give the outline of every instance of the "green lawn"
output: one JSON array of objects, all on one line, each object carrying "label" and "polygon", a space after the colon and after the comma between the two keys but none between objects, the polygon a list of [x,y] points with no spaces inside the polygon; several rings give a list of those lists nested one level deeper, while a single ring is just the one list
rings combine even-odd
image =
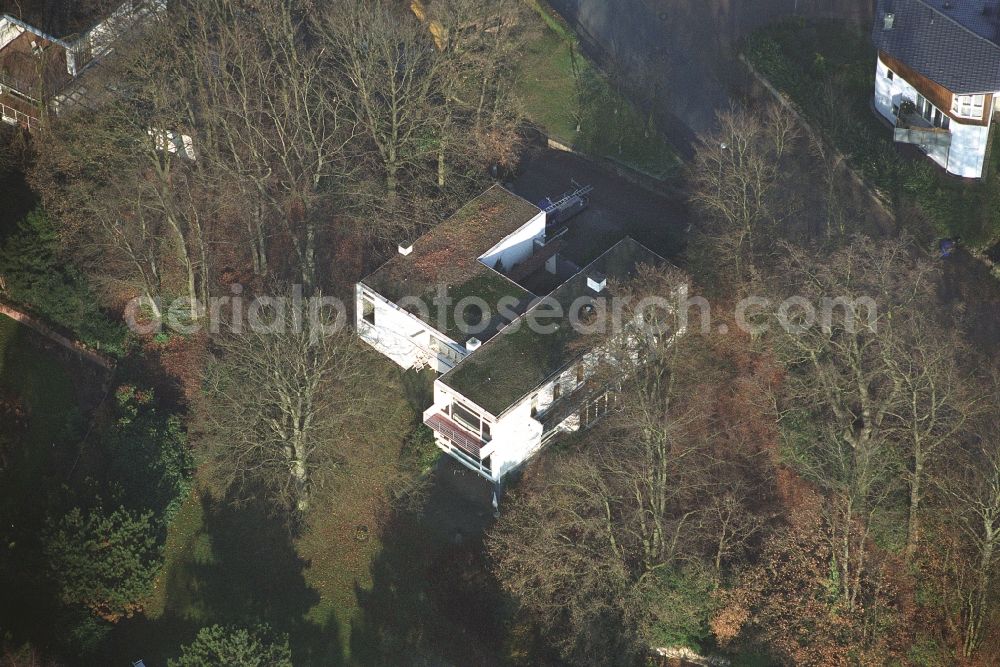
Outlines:
[{"label": "green lawn", "polygon": [[521,57],[517,91],[529,118],[552,138],[588,154],[608,158],[658,178],[665,178],[675,174],[682,165],[677,155],[657,131],[652,121],[617,91],[583,54],[572,31],[546,7],[537,2],[531,2],[539,17]]},{"label": "green lawn", "polygon": [[38,534],[47,512],[52,490],[66,484],[77,461],[82,423],[74,381],[77,371],[56,353],[46,351],[36,333],[0,314],[0,591],[0,628],[18,637],[30,637],[50,631],[38,619],[53,622],[53,595],[39,575]]},{"label": "green lawn", "polygon": [[73,382],[59,359],[31,344],[30,339],[37,334],[7,317],[0,314],[0,389],[20,399],[29,415],[25,444],[32,447],[51,446],[65,431],[68,419],[78,414]]},{"label": "green lawn", "polygon": [[[289,635],[295,664],[331,666],[346,664],[353,650],[376,651],[378,647],[365,644],[371,638],[354,636],[351,629],[361,622],[363,614],[358,598],[373,587],[373,568],[382,551],[380,527],[391,485],[403,483],[395,464],[403,447],[402,438],[411,430],[417,411],[404,397],[412,392],[414,401],[425,401],[426,387],[409,386],[392,363],[371,353],[371,381],[385,383],[384,406],[367,432],[344,434],[352,450],[349,474],[342,476],[320,509],[313,513],[300,536],[292,536],[284,522],[260,503],[233,505],[206,492],[207,480],[187,498],[169,526],[164,553],[164,565],[142,614],[117,625],[101,657],[108,664],[125,664],[143,657],[149,665],[161,665],[208,624],[252,625],[262,621]],[[358,540],[358,526],[368,527],[366,539]],[[410,378],[409,385],[421,384]]]},{"label": "green lawn", "polygon": [[928,159],[904,157],[894,144],[891,130],[877,118],[870,104],[874,89],[876,53],[867,36],[839,22],[808,23],[801,21],[789,21],[766,28],[748,40],[744,52],[756,69],[789,98],[824,135],[847,156],[855,167],[904,214],[909,206],[921,211],[930,222],[931,229],[924,229],[909,221],[911,233],[961,237],[972,247],[985,248],[1000,239],[1000,151],[996,145],[1000,133],[994,133],[994,143],[987,178],[981,181],[966,180],[948,176]]}]

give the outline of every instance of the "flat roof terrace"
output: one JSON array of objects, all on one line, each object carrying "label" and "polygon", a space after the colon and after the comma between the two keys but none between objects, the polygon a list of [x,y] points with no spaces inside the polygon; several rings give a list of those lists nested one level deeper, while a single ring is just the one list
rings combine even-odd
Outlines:
[{"label": "flat roof terrace", "polygon": [[[415,241],[409,254],[398,254],[360,282],[375,292],[418,316],[435,329],[441,321],[446,322],[444,333],[457,342],[464,343],[472,336],[463,331],[450,308],[442,315],[434,301],[441,288],[445,289],[453,305],[470,295],[487,301],[492,311],[504,296],[517,302],[515,312],[523,312],[534,298],[533,294],[504,275],[480,262],[478,258],[541,213],[538,207],[498,185],[494,185]],[[488,326],[475,336],[485,341],[509,321],[495,314]],[[406,303],[415,298],[421,300],[429,312],[421,312]],[[466,322],[473,325],[480,322]]]},{"label": "flat roof terrace", "polygon": [[441,382],[496,416],[500,415],[592,348],[584,334],[574,329],[569,320],[570,309],[581,297],[591,297],[597,294],[588,285],[588,279],[601,274],[609,283],[599,296],[612,297],[612,284],[625,282],[635,276],[641,265],[659,266],[667,263],[664,259],[630,237],[626,237],[609,249],[546,297],[532,306],[532,310],[551,307],[557,303],[563,314],[562,318],[545,318],[543,324],[557,324],[554,331],[548,333],[534,329],[525,321],[531,311],[439,378]]}]

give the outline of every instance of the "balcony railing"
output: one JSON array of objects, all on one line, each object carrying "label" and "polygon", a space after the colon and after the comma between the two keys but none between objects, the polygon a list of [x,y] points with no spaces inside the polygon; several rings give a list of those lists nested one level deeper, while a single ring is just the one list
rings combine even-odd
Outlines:
[{"label": "balcony railing", "polygon": [[946,162],[952,141],[952,133],[947,129],[938,127],[917,113],[900,113],[897,119],[894,135],[895,142],[916,145],[930,155]]},{"label": "balcony railing", "polygon": [[442,413],[438,412],[425,418],[425,424],[433,430],[446,438],[459,449],[479,460],[481,456],[481,449],[485,444],[479,437],[462,427]]},{"label": "balcony railing", "polygon": [[33,91],[38,86],[15,78],[6,72],[0,69],[0,88],[4,89],[7,91],[15,93],[27,101],[36,104],[40,104],[40,101],[32,94],[26,91]]},{"label": "balcony railing", "polygon": [[9,119],[17,123],[22,125],[30,130],[35,128],[39,121],[37,117],[30,115],[6,105],[0,102],[0,115],[5,120]]}]

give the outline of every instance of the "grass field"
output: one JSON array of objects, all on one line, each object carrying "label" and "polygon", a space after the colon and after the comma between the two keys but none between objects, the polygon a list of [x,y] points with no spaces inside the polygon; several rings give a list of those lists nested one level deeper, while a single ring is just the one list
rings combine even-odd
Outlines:
[{"label": "grass field", "polygon": [[[177,653],[180,646],[191,641],[201,627],[214,624],[252,625],[262,621],[289,635],[295,665],[345,665],[353,648],[366,652],[378,647],[367,647],[365,638],[352,636],[351,629],[361,623],[360,595],[374,586],[372,568],[382,550],[381,533],[391,484],[400,483],[397,465],[404,435],[411,430],[415,413],[390,362],[372,356],[372,377],[387,379],[384,408],[370,434],[345,434],[352,449],[351,467],[323,497],[300,538],[290,533],[285,523],[261,503],[233,505],[208,493],[206,480],[188,497],[170,525],[165,547],[165,563],[151,596],[144,604],[144,613],[118,624],[101,658],[111,664],[125,664],[143,657],[150,664],[162,664]],[[360,526],[367,528],[364,539],[358,539]]]},{"label": "grass field", "polygon": [[47,351],[44,340],[31,330],[0,314],[0,591],[0,628],[20,637],[48,636],[49,629],[38,624],[38,619],[52,618],[51,592],[47,590],[38,567],[38,533],[47,511],[48,491],[67,483],[78,459],[80,434],[83,426],[78,400],[79,369],[57,352]]},{"label": "grass field", "polygon": [[665,178],[675,174],[681,165],[677,155],[657,131],[651,120],[626,99],[596,68],[583,54],[573,32],[546,7],[537,2],[532,2],[539,20],[530,32],[530,37],[521,57],[517,91],[529,119],[554,139],[591,155],[608,158],[658,178]]}]

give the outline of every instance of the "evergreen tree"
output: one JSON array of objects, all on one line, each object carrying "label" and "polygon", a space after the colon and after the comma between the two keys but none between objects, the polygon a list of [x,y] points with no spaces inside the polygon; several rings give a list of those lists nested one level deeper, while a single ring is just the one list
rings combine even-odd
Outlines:
[{"label": "evergreen tree", "polygon": [[198,667],[239,665],[243,667],[292,667],[291,655],[287,635],[275,635],[268,626],[263,625],[250,629],[215,625],[201,629],[193,643],[183,647],[179,658],[168,662],[169,667]]},{"label": "evergreen tree", "polygon": [[84,606],[111,623],[142,609],[139,602],[148,594],[159,567],[159,550],[151,512],[139,514],[120,508],[107,515],[99,506],[89,510],[73,509],[57,521],[50,520],[43,535],[43,548],[50,575],[58,587],[64,604]]}]

